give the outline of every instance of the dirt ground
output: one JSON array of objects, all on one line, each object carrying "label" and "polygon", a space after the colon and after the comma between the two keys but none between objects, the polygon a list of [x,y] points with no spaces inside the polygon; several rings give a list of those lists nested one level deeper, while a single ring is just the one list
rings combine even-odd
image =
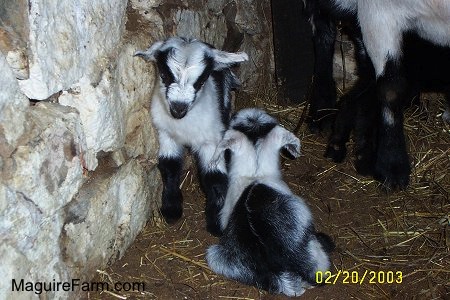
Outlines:
[{"label": "dirt ground", "polygon": [[[295,161],[284,161],[282,167],[285,180],[294,192],[304,198],[312,210],[318,229],[332,236],[337,246],[332,256],[333,272],[335,282],[311,289],[305,292],[302,299],[450,299],[450,199],[450,126],[442,122],[443,100],[438,96],[432,95],[437,101],[424,97],[422,107],[412,107],[406,112],[405,125],[413,168],[410,185],[405,191],[386,193],[375,180],[358,175],[353,167],[351,153],[343,164],[335,164],[322,157],[327,138],[310,134],[304,123],[297,134],[301,138],[303,155]],[[206,232],[204,218],[204,197],[199,190],[194,168],[186,170],[183,183],[184,205],[184,215],[177,224],[168,227],[157,215],[150,221],[122,258],[110,267],[99,271],[94,281],[117,282],[145,282],[145,291],[86,293],[87,299],[287,299],[224,278],[211,272],[205,261],[205,249],[219,240]],[[267,111],[278,118],[289,129],[294,129],[306,106],[290,107],[266,106]],[[350,275],[345,283],[346,271]]]}]

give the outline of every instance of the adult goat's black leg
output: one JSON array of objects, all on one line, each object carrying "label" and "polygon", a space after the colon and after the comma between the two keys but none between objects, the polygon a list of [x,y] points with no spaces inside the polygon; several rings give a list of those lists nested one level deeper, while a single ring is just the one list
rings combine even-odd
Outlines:
[{"label": "adult goat's black leg", "polygon": [[[370,59],[363,44],[360,30],[357,25],[356,18],[351,23],[349,35],[353,40],[355,47],[355,52],[357,67],[358,78],[351,90],[342,97],[339,103],[339,107],[334,124],[325,153],[325,157],[329,157],[335,162],[342,162],[345,157],[347,151],[346,146],[353,128],[355,128],[355,123],[357,112],[361,108],[366,105],[372,100],[370,93],[375,85],[375,73]],[[364,141],[361,141],[360,146],[364,148]]]},{"label": "adult goat's black leg", "polygon": [[354,138],[355,143],[354,147],[355,163],[355,168],[359,174],[366,176],[374,176],[374,168],[376,160],[376,155],[378,139],[378,124],[380,113],[380,105],[376,96],[376,87],[374,83],[370,85],[365,93],[364,100],[357,103],[357,109],[355,121]]},{"label": "adult goat's black leg", "polygon": [[336,104],[336,91],[335,82],[333,78],[333,63],[334,47],[336,35],[336,25],[328,14],[322,12],[314,15],[312,19],[314,29],[313,40],[315,56],[314,69],[314,74],[309,112],[309,129],[313,132],[318,132],[330,127],[334,119],[334,111]]},{"label": "adult goat's black leg", "polygon": [[388,188],[397,188],[404,189],[409,183],[409,177],[411,170],[409,159],[407,152],[405,138],[403,128],[403,100],[405,96],[407,87],[406,80],[402,74],[399,61],[389,58],[385,66],[383,74],[377,80],[377,96],[380,102],[381,109],[379,121],[378,143],[377,156],[375,167],[375,178],[383,183]]}]

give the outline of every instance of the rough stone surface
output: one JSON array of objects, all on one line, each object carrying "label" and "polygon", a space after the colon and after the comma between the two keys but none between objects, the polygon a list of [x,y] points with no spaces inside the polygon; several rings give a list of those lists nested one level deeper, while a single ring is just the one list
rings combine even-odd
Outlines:
[{"label": "rough stone surface", "polygon": [[246,51],[250,57],[250,61],[241,65],[239,71],[244,90],[251,92],[263,86],[269,86],[273,84],[274,64],[273,57],[272,34],[270,15],[270,1],[266,0],[260,1],[251,0],[239,1],[210,0],[192,1],[181,1],[176,4],[172,1],[154,0],[143,1],[139,0],[131,0],[128,9],[128,17],[127,29],[145,32],[154,41],[170,36],[176,35],[197,38],[212,44],[217,48],[229,51]]},{"label": "rough stone surface", "polygon": [[[18,84],[14,77],[15,75],[9,67],[4,56],[0,53],[0,69],[2,73],[0,77],[0,90],[1,88],[0,97],[0,155],[8,155],[15,149],[18,139],[22,134],[24,130],[25,116],[28,109],[28,100],[20,91]],[[10,121],[15,119],[15,123]]]},{"label": "rough stone surface", "polygon": [[27,37],[29,33],[28,26],[28,22],[24,21],[28,18],[28,9],[27,11],[28,4],[26,0],[18,0],[14,1],[0,1],[0,51],[3,52],[7,59],[8,63],[19,79],[25,79],[29,77],[28,68],[28,61],[26,53],[27,42]]},{"label": "rough stone surface", "polygon": [[[63,251],[62,255],[66,264],[79,271],[85,273],[93,268],[104,265],[108,260],[112,262],[121,257],[127,247],[131,244],[135,237],[134,233],[139,232],[148,219],[151,208],[155,209],[156,203],[150,205],[151,193],[159,193],[158,177],[159,175],[156,168],[151,169],[150,176],[146,175],[147,171],[136,160],[132,160],[120,167],[115,167],[114,164],[100,166],[95,176],[95,180],[86,183],[77,195],[65,208],[66,215],[60,241]],[[100,212],[104,218],[97,217]]]},{"label": "rough stone surface", "polygon": [[[133,143],[138,149],[131,149],[127,148],[130,156],[135,157],[142,155],[149,157],[154,154],[155,144],[155,135],[151,127],[151,122],[148,111],[148,104],[151,96],[154,68],[132,56],[138,46],[132,41],[122,47],[115,63],[111,62],[110,67],[104,71],[98,83],[94,85],[85,76],[76,84],[59,96],[59,103],[76,108],[80,113],[86,137],[88,151],[85,155],[86,167],[90,170],[94,170],[97,165],[96,153],[102,151],[106,152],[115,151],[123,147],[127,134],[141,135],[139,143]],[[146,135],[145,140],[142,135]]]},{"label": "rough stone surface", "polygon": [[[195,37],[228,51],[247,51],[252,61],[241,66],[240,73],[246,90],[270,84],[273,67],[270,23],[267,19],[270,9],[270,1],[185,0],[102,0],[84,1],[19,0],[0,2],[0,91],[0,278],[0,299],[38,299],[37,292],[11,292],[11,279],[23,279],[27,282],[65,282],[75,278],[88,281],[100,269],[120,257],[159,205],[161,193],[161,180],[156,165],[158,145],[155,131],[151,123],[149,108],[156,75],[154,66],[132,56],[137,49],[144,49],[154,42],[175,35]],[[44,299],[79,298],[81,293],[47,292]]]},{"label": "rough stone surface", "polygon": [[[27,282],[65,282],[75,278],[88,281],[98,270],[121,256],[158,206],[161,188],[159,173],[155,167],[157,148],[156,136],[150,120],[149,105],[154,78],[154,67],[132,56],[135,50],[146,46],[151,42],[150,37],[139,33],[130,34],[125,28],[126,12],[126,1],[91,1],[75,4],[70,1],[53,2],[32,0],[29,9],[27,1],[19,1],[18,11],[13,11],[7,3],[0,4],[0,51],[0,71],[0,167],[0,276],[6,279],[0,283],[0,299],[27,299],[40,297],[35,292],[11,292],[11,279],[23,279]],[[48,299],[76,298],[78,293],[47,292]],[[40,102],[35,99],[46,99]]]},{"label": "rough stone surface", "polygon": [[83,76],[93,80],[100,77],[107,66],[110,56],[115,55],[115,51],[120,43],[125,19],[126,0],[67,1],[37,0],[31,0],[28,21],[30,26],[29,45],[29,50],[32,54],[29,58],[29,79],[20,81],[23,92],[30,98],[42,100],[61,90],[66,90],[79,81]]},{"label": "rough stone surface", "polygon": [[[1,155],[2,165],[0,181],[0,216],[0,253],[2,260],[0,267],[0,276],[5,279],[0,284],[0,291],[3,295],[2,299],[15,298],[19,295],[11,291],[11,279],[19,280],[23,278],[32,282],[57,280],[62,281],[68,280],[67,268],[61,260],[58,238],[62,227],[62,209],[73,197],[78,191],[84,181],[80,154],[85,147],[81,131],[81,126],[77,112],[72,109],[58,105],[48,103],[34,106],[28,109],[23,133],[18,140],[16,149],[11,153]],[[25,298],[30,298],[34,293],[21,294]],[[16,120],[13,118],[7,121],[15,124]]]}]

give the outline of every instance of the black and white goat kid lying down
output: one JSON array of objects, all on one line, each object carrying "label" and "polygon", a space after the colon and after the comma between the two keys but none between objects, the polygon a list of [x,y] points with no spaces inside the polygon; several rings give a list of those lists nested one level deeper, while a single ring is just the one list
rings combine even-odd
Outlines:
[{"label": "black and white goat kid lying down", "polygon": [[232,118],[230,128],[226,133],[215,154],[215,160],[221,161],[223,155],[227,158],[229,185],[225,203],[220,215],[222,227],[224,231],[219,243],[208,248],[206,256],[208,264],[213,271],[228,278],[266,290],[272,293],[279,293],[291,296],[298,296],[304,293],[305,289],[315,286],[316,271],[327,271],[330,267],[329,252],[335,248],[330,236],[315,231],[311,213],[305,202],[299,197],[293,194],[282,178],[279,163],[279,150],[286,150],[292,157],[298,157],[300,153],[300,141],[296,136],[279,125],[277,121],[263,111],[256,109],[245,109],[240,111]]},{"label": "black and white goat kid lying down", "polygon": [[196,157],[201,187],[206,195],[206,224],[208,231],[216,235],[220,234],[220,227],[218,223],[218,214],[223,204],[227,188],[227,176],[224,162],[217,163],[213,168],[210,163],[213,154],[229,123],[231,104],[230,92],[240,86],[239,80],[229,68],[248,59],[247,53],[230,53],[219,50],[207,44],[197,40],[178,37],[173,37],[163,41],[159,41],[155,43],[145,51],[137,51],[135,55],[156,63],[160,77],[155,86],[151,106],[151,113],[153,122],[158,132],[159,144],[159,160],[158,165],[163,181],[162,206],[160,210],[165,220],[169,223],[173,223],[182,216],[182,196],[180,185],[185,149],[190,149]]},{"label": "black and white goat kid lying down", "polygon": [[[450,102],[449,64],[448,51],[450,44],[450,0],[304,0],[314,31],[313,37],[316,56],[315,71],[310,113],[312,129],[323,128],[326,121],[327,110],[334,108],[336,95],[332,72],[332,63],[337,22],[350,23],[350,35],[354,38],[359,79],[354,88],[346,94],[339,114],[329,144],[326,155],[340,162],[345,155],[345,143],[348,139],[350,127],[354,124],[347,119],[355,120],[357,169],[361,173],[372,174],[389,188],[405,188],[409,182],[410,166],[403,129],[403,109],[407,99],[415,89],[434,90],[446,93],[448,102]],[[437,48],[428,53],[430,47],[425,43],[434,44]],[[435,53],[442,54],[443,59],[438,60]],[[378,110],[379,114],[373,114],[373,110]],[[356,103],[365,100],[365,104]],[[443,115],[448,117],[448,111]],[[422,53],[417,56],[414,52]],[[375,131],[367,128],[374,127]]]}]

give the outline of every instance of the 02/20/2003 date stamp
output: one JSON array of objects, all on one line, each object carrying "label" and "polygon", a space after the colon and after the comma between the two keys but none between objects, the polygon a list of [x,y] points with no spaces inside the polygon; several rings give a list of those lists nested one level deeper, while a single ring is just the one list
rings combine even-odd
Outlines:
[{"label": "02/20/2003 date stamp", "polygon": [[318,271],[316,273],[316,283],[319,284],[361,284],[365,283],[372,284],[401,284],[403,280],[403,275],[401,271],[373,271],[365,270],[364,272],[354,271],[344,271],[340,270],[334,274],[330,271],[324,271],[326,272]]}]

